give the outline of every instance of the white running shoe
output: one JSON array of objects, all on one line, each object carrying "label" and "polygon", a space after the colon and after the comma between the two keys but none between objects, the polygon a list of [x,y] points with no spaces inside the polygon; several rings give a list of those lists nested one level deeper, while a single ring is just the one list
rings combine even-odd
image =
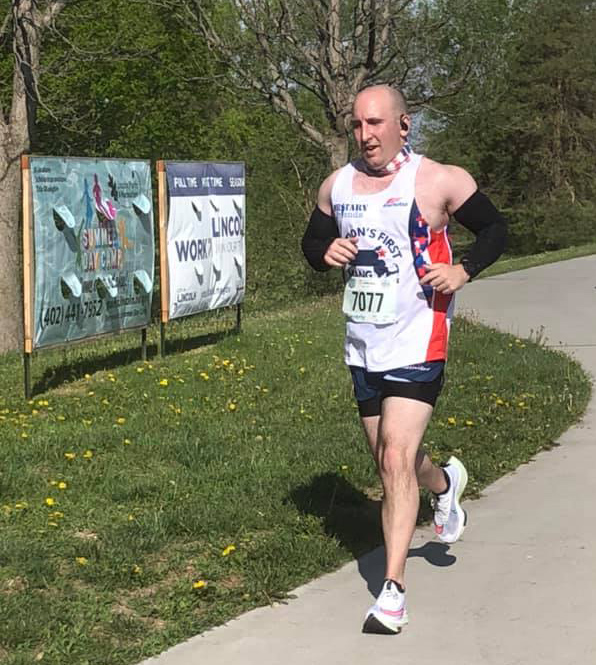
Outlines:
[{"label": "white running shoe", "polygon": [[460,499],[468,480],[467,471],[461,462],[452,455],[443,469],[449,477],[450,481],[449,489],[445,493],[434,496],[434,515],[435,531],[441,541],[448,543],[454,543],[460,538],[465,528],[467,519],[466,512],[460,507]]},{"label": "white running shoe", "polygon": [[397,583],[392,580],[385,580],[381,591],[375,603],[367,612],[362,630],[365,633],[388,634],[396,634],[400,632],[402,627],[408,623],[408,618],[405,603],[405,592],[399,589]]}]

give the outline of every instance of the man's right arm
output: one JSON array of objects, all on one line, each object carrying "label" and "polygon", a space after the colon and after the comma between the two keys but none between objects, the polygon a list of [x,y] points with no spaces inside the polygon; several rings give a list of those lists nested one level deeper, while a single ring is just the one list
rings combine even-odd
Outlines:
[{"label": "man's right arm", "polygon": [[308,262],[314,270],[325,271],[333,267],[341,267],[351,261],[355,256],[357,252],[355,245],[355,240],[341,238],[336,221],[332,214],[331,199],[331,193],[338,171],[334,171],[322,184],[319,190],[316,206],[312,213],[302,240],[302,250]]}]

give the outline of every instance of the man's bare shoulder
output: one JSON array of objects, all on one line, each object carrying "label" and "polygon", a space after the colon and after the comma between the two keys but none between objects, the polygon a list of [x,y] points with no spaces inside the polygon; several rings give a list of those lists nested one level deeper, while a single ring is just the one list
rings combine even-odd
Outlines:
[{"label": "man's bare shoulder", "polygon": [[474,178],[464,168],[454,165],[440,163],[424,156],[420,165],[420,177],[425,186],[432,187],[444,203],[447,210],[451,213],[458,209],[478,188]]},{"label": "man's bare shoulder", "polygon": [[326,214],[331,215],[331,195],[334,184],[341,169],[341,167],[330,174],[322,183],[319,189],[317,200],[318,207]]}]

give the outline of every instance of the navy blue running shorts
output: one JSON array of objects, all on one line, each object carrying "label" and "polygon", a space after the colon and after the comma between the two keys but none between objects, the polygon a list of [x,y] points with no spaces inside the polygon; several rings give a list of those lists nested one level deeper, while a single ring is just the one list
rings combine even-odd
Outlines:
[{"label": "navy blue running shorts", "polygon": [[377,416],[381,414],[381,404],[384,398],[391,396],[402,397],[417,400],[428,404],[434,407],[444,383],[444,372],[442,366],[436,377],[429,381],[398,381],[385,378],[391,372],[370,372],[360,367],[350,366],[354,389],[354,393],[358,406],[359,413],[361,417]]}]

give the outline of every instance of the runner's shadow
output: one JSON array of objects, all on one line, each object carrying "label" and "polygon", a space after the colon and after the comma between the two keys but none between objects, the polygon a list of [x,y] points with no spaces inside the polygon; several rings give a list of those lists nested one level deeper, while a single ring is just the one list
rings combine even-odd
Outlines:
[{"label": "runner's shadow", "polygon": [[[380,513],[381,501],[371,499],[364,493],[356,488],[339,473],[325,473],[312,479],[310,483],[299,486],[292,491],[288,498],[301,513],[315,516],[321,519],[325,534],[334,538],[358,560],[358,569],[372,594],[376,597],[380,591],[383,581],[385,562],[385,549],[381,547],[383,540]],[[456,557],[448,553],[449,546],[440,542],[430,541],[423,546],[409,549],[408,558],[421,557],[433,566],[444,567],[453,565],[456,561]],[[428,522],[428,516],[422,508],[418,521]]]},{"label": "runner's shadow", "polygon": [[337,473],[325,473],[312,479],[310,483],[298,486],[290,494],[288,499],[303,514],[316,516],[321,520],[325,534],[330,537],[334,538],[356,558],[370,551],[382,543],[382,535],[380,517],[380,501],[372,500],[346,480],[343,476]]},{"label": "runner's shadow", "polygon": [[[380,592],[384,578],[385,566],[385,550],[383,546],[376,549],[361,557],[358,561],[358,569],[360,574],[367,583],[367,586],[371,594],[376,598]],[[452,565],[458,560],[455,556],[449,553],[449,545],[433,541],[429,541],[420,547],[410,549],[408,553],[408,558],[422,557],[429,563],[434,566],[441,567],[447,567]]]}]

